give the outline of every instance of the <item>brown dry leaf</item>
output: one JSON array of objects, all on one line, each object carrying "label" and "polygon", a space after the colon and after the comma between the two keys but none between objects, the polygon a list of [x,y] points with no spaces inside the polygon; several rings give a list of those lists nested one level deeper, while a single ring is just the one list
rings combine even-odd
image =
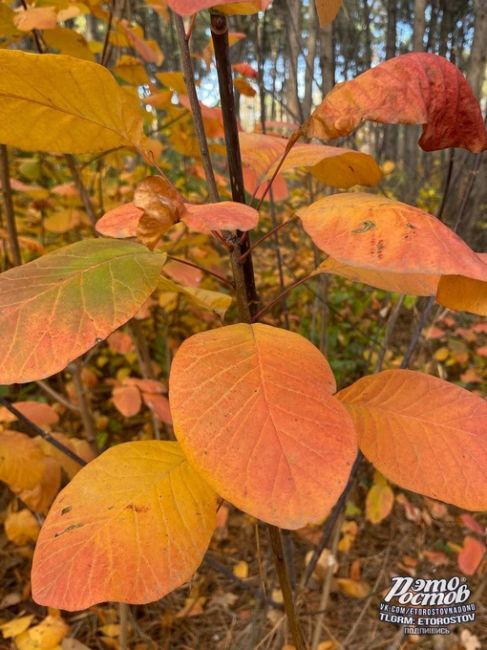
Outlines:
[{"label": "brown dry leaf", "polygon": [[143,180],[136,188],[134,194],[134,205],[144,211],[137,225],[137,238],[150,248],[153,248],[162,235],[172,226],[179,221],[185,210],[184,199],[173,185],[165,178],[161,176],[152,176]]}]

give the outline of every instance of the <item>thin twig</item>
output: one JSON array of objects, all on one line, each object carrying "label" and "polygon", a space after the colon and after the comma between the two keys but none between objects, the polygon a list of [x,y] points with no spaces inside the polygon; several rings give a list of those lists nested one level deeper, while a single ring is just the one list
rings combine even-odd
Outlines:
[{"label": "thin twig", "polygon": [[8,157],[8,151],[6,145],[1,144],[0,147],[0,180],[2,191],[4,208],[5,212],[7,234],[10,253],[12,257],[12,262],[14,266],[18,266],[22,264],[21,254],[15,220],[15,214],[12,195]]},{"label": "thin twig", "polygon": [[85,186],[77,165],[76,160],[72,154],[65,154],[65,158],[84,207],[91,224],[95,236],[98,236],[96,229],[97,216],[89,193]]},{"label": "thin twig", "polygon": [[205,131],[203,121],[201,109],[197,96],[193,69],[188,41],[186,39],[186,34],[183,19],[180,15],[173,13],[173,17],[175,22],[179,45],[183,71],[186,87],[193,117],[194,126],[202,159],[202,163],[208,185],[209,196],[212,202],[217,202],[219,198],[217,186],[210,155]]},{"label": "thin twig", "polygon": [[82,380],[81,373],[81,364],[79,359],[69,364],[68,369],[71,371],[75,390],[79,405],[81,419],[83,424],[84,437],[90,443],[95,441],[96,435],[95,427],[91,411],[90,406]]},{"label": "thin twig", "polygon": [[260,199],[256,209],[259,210],[261,207],[265,198],[271,187],[285,160],[293,147],[302,135],[303,133],[301,126],[291,135],[286,144],[286,147],[276,168],[272,176],[268,182],[267,186]]},{"label": "thin twig", "polygon": [[79,406],[73,404],[69,401],[62,395],[51,387],[46,381],[42,380],[37,380],[36,383],[42,390],[52,397],[66,408],[71,411],[80,412]]},{"label": "thin twig", "polygon": [[0,396],[0,403],[18,419],[31,434],[40,436],[49,443],[81,466],[85,466],[87,462],[70,449],[60,442],[50,434],[46,432],[22,413],[7,400]]},{"label": "thin twig", "polygon": [[307,275],[297,280],[287,287],[274,299],[269,303],[263,307],[256,313],[252,319],[252,322],[256,322],[268,311],[278,303],[282,300],[282,298],[295,288],[299,286],[308,280],[313,276]]},{"label": "thin twig", "polygon": [[235,288],[234,283],[223,276],[211,270],[189,261],[175,256],[168,255],[167,258],[169,259],[199,270],[212,276],[219,280],[221,283],[226,285],[233,289]]},{"label": "thin twig", "polygon": [[288,226],[289,224],[294,223],[298,216],[294,215],[291,218],[276,225],[264,235],[253,243],[241,257],[239,261],[242,261],[256,248],[263,242],[283,228]]}]

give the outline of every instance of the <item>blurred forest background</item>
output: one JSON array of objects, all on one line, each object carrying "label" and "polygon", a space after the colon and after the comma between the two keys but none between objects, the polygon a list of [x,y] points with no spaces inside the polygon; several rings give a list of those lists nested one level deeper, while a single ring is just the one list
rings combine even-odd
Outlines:
[{"label": "blurred forest background", "polygon": [[[133,152],[111,151],[95,156],[52,155],[1,148],[0,262],[2,271],[68,243],[93,236],[96,220],[108,210],[130,200],[137,183],[160,167],[190,201],[209,200],[185,89],[174,15],[163,0],[114,0],[110,3],[43,0],[34,4],[0,2],[0,47],[67,54],[104,64],[146,106],[146,132],[152,139],[156,166],[152,168]],[[285,535],[287,559],[298,598],[301,621],[313,650],[422,648],[479,650],[487,646],[485,514],[471,514],[391,486],[368,466],[363,466],[332,536],[322,524]],[[45,482],[34,494],[16,493],[3,485],[0,495],[0,612],[1,648],[82,650],[86,648],[207,650],[291,650],[265,528],[225,503],[219,511],[218,527],[206,559],[192,583],[149,606],[100,605],[76,614],[48,611],[30,599],[29,572],[34,543],[42,520],[58,489],[76,470],[43,443],[47,461]],[[335,84],[352,78],[385,60],[410,51],[432,52],[448,58],[462,70],[486,113],[487,0],[345,0],[334,22],[321,30],[312,1],[276,0],[266,12],[250,16],[229,16],[236,99],[242,130],[290,135]],[[175,261],[164,269],[173,284],[153,297],[134,319],[63,372],[47,380],[0,388],[0,395],[16,403],[29,418],[89,459],[113,444],[129,440],[173,437],[166,385],[171,358],[184,337],[221,323],[228,306],[227,323],[235,319],[235,307],[195,290],[222,291],[216,279]],[[320,276],[290,292],[265,317],[267,323],[286,326],[306,336],[326,354],[342,388],[365,374],[404,363],[484,395],[487,384],[487,324],[479,318],[430,305],[426,299],[388,293],[334,276]],[[417,145],[421,127],[367,123],[351,136],[335,143],[372,154],[384,174],[379,187],[367,189],[416,205],[441,218],[479,252],[487,249],[487,167],[485,157],[457,149],[425,154]],[[476,623],[455,628],[448,637],[406,638],[397,626],[378,622],[377,606],[393,575],[447,577],[466,574],[478,611]],[[319,253],[295,224],[268,239],[254,254],[260,296],[264,304],[319,262]],[[221,197],[230,198],[217,82],[207,10],[192,23],[191,51]],[[264,205],[257,237],[324,194],[337,192],[297,169]],[[171,239],[171,254],[225,274],[229,272],[225,251],[199,233],[188,240]],[[32,433],[4,409],[0,409],[0,428]],[[314,551],[326,537],[326,546],[313,573],[305,574]],[[14,211],[17,234],[12,236],[7,216]]]}]

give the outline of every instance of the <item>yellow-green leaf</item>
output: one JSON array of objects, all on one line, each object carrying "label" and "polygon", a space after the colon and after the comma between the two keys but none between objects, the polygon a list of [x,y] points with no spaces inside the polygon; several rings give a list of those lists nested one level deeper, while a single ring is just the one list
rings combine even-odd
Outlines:
[{"label": "yellow-green leaf", "polygon": [[156,600],[190,579],[202,559],[216,524],[216,498],[214,492],[191,467],[176,442],[145,441],[125,443],[111,448],[81,470],[56,499],[40,533],[33,560],[32,589],[34,599],[37,603],[72,611],[86,608],[93,604],[109,600],[142,604]]},{"label": "yellow-green leaf", "polygon": [[32,262],[0,274],[0,384],[22,383],[51,375],[65,368],[67,364],[91,348],[97,341],[102,340],[134,315],[156,287],[159,275],[166,258],[164,254],[152,253],[139,243],[102,239],[83,241],[55,251]]},{"label": "yellow-green leaf", "polygon": [[87,153],[125,146],[138,146],[142,136],[142,115],[137,98],[121,88],[107,69],[98,64],[65,55],[37,54],[8,50],[0,50],[0,142],[22,149],[66,153]]}]

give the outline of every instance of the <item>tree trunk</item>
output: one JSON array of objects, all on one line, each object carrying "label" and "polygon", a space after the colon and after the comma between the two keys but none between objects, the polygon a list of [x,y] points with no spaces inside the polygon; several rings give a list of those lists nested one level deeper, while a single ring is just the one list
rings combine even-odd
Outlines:
[{"label": "tree trunk", "polygon": [[324,97],[333,87],[335,83],[335,60],[334,53],[333,30],[333,24],[328,24],[328,25],[320,29],[320,64],[322,80],[322,93]]},{"label": "tree trunk", "polygon": [[305,91],[303,102],[303,113],[305,118],[309,116],[312,106],[314,78],[314,65],[316,56],[319,25],[314,1],[310,3],[308,11],[308,35],[306,49],[307,49],[306,56]]},{"label": "tree trunk", "polygon": [[299,99],[298,88],[298,59],[300,51],[299,38],[299,28],[300,0],[287,0],[286,7],[285,17],[287,40],[288,60],[286,84],[286,104],[289,111],[295,120],[304,121],[304,117]]},{"label": "tree trunk", "polygon": [[413,51],[420,52],[424,50],[424,44],[423,42],[425,30],[425,12],[426,0],[415,0],[414,11],[414,21],[413,44]]}]

